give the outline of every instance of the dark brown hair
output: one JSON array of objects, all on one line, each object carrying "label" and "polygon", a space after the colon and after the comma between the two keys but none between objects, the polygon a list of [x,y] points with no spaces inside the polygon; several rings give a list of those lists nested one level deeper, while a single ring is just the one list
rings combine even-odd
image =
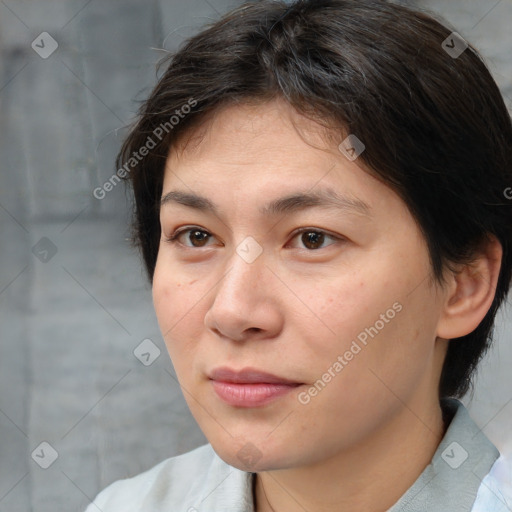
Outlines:
[{"label": "dark brown hair", "polygon": [[[511,279],[512,259],[511,247],[512,203],[505,192],[512,184],[512,122],[497,86],[475,49],[470,45],[458,56],[446,50],[455,45],[450,29],[427,14],[380,0],[298,0],[291,2],[264,0],[241,5],[184,43],[180,49],[169,57],[168,67],[140,111],[140,117],[122,146],[117,162],[119,175],[126,174],[135,194],[134,237],[141,249],[148,275],[152,281],[160,239],[159,207],[166,157],[182,135],[191,132],[222,106],[236,102],[264,102],[280,96],[301,114],[356,135],[367,147],[359,158],[403,199],[420,227],[428,245],[434,278],[441,282],[450,265],[470,262],[481,243],[493,234],[503,246],[503,258],[494,302],[483,320],[471,334],[450,341],[439,388],[440,396],[461,396],[468,391],[475,368],[491,342],[495,314],[508,293]],[[145,145],[149,150],[144,158],[133,158]]]}]

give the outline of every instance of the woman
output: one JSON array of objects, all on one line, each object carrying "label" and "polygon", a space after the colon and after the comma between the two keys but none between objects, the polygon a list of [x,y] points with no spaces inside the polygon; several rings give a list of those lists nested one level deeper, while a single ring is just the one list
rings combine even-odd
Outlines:
[{"label": "woman", "polygon": [[495,314],[509,291],[512,268],[512,203],[506,193],[512,182],[512,125],[495,82],[475,51],[462,37],[423,13],[377,0],[298,0],[291,4],[266,0],[242,5],[189,40],[171,59],[167,70],[147,100],[118,157],[119,176],[129,179],[135,195],[134,228],[152,287],[157,318],[187,403],[209,443],[185,454],[167,459],[140,475],[114,483],[100,493],[87,512],[170,511],[274,512],[289,511],[510,511],[509,464],[475,424],[459,400],[469,388],[476,365],[490,343]]}]

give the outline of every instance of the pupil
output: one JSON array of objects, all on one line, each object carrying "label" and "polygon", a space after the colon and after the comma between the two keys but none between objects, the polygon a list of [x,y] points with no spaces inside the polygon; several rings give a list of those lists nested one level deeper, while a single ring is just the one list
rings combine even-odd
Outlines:
[{"label": "pupil", "polygon": [[199,234],[201,235],[201,234],[203,235],[203,239],[199,241],[200,243],[205,241],[206,236],[207,236],[205,232],[200,231],[196,230],[197,231],[193,231],[192,234],[194,238]]},{"label": "pupil", "polygon": [[[313,232],[307,232],[303,234],[306,235],[306,241],[303,240],[305,246],[310,248],[312,248],[308,245],[312,243],[314,245],[319,244],[321,245],[323,241],[323,237],[324,237],[323,233]],[[317,247],[313,247],[313,249],[319,248]]]}]

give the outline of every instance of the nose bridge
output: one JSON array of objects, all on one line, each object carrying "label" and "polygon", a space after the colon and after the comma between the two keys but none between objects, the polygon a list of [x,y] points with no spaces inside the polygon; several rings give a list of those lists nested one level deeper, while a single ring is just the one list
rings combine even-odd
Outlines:
[{"label": "nose bridge", "polygon": [[250,240],[246,238],[236,246],[226,265],[226,271],[215,290],[213,300],[205,317],[205,324],[209,329],[228,338],[239,340],[246,337],[248,329],[257,329],[266,335],[279,328],[279,319],[274,308],[268,303],[268,299],[265,295],[266,288],[263,284],[264,273],[268,271],[265,267],[265,260],[262,247],[254,239]]},{"label": "nose bridge", "polygon": [[[245,295],[253,293],[258,287],[258,284],[261,280],[265,271],[265,258],[263,252],[263,247],[251,236],[247,236],[236,246],[230,259],[227,272],[220,284],[224,293],[233,294],[233,298],[238,300],[243,299]],[[218,289],[218,294],[222,291]]]}]

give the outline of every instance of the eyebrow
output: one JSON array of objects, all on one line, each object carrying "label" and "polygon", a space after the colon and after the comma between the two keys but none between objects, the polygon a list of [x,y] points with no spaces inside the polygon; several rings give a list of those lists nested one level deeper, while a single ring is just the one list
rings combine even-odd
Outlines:
[{"label": "eyebrow", "polygon": [[[284,214],[288,214],[314,207],[325,209],[334,209],[341,210],[348,213],[355,213],[366,216],[371,217],[371,207],[366,203],[358,198],[341,195],[332,188],[328,187],[305,193],[298,191],[274,200],[260,207],[259,211],[263,216],[270,217]],[[210,199],[198,194],[176,190],[172,190],[164,195],[161,199],[160,206],[162,206],[173,203],[183,205],[200,211],[213,213],[219,216],[219,207]]]}]

